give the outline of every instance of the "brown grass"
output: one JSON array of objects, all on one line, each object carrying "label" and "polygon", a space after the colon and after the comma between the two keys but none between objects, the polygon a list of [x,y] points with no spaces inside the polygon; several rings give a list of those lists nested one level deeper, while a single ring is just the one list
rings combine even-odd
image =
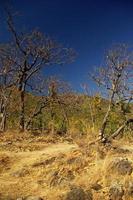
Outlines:
[{"label": "brown grass", "polygon": [[[121,184],[126,189],[128,186],[129,181],[133,181],[133,173],[125,176],[120,176],[116,173],[108,171],[108,166],[111,161],[117,158],[127,158],[133,163],[133,147],[131,142],[126,144],[122,141],[113,143],[111,147],[106,148],[102,146],[94,145],[90,147],[88,146],[89,140],[76,140],[76,142],[70,143],[68,138],[62,138],[55,136],[49,136],[43,135],[37,136],[27,133],[22,134],[18,133],[8,133],[0,137],[0,199],[4,199],[8,196],[12,197],[14,200],[20,197],[25,197],[29,195],[36,195],[49,200],[61,200],[70,189],[72,186],[79,186],[87,190],[91,190],[93,194],[93,199],[96,200],[109,199],[108,196],[109,187],[113,184]],[[96,191],[93,186],[97,184],[101,185],[101,189]],[[131,199],[125,191],[124,199],[126,200]]]}]

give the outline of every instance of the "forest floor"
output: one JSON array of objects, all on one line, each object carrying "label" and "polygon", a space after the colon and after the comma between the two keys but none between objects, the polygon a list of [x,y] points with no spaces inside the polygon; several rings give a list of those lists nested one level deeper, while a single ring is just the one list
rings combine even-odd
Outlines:
[{"label": "forest floor", "polygon": [[36,136],[28,134],[12,134],[8,133],[0,136],[0,200],[38,200],[42,198],[44,200],[107,200],[128,200],[133,199],[133,141],[128,142],[118,141],[106,146],[95,145],[89,146],[87,140],[79,141],[78,142],[66,137],[67,138],[52,136]]}]

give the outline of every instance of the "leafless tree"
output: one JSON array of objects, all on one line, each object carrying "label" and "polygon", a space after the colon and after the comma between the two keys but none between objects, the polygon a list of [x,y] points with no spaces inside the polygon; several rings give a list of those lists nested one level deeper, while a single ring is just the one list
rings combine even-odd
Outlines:
[{"label": "leafless tree", "polygon": [[[51,117],[52,123],[53,123],[55,115],[57,114],[56,111],[57,106],[61,112],[60,113],[64,121],[64,123],[68,123],[68,118],[66,109],[69,105],[70,104],[72,105],[72,97],[70,103],[68,101],[68,97],[69,99],[71,95],[72,96],[72,92],[71,88],[68,83],[67,83],[56,77],[50,77],[43,81],[42,80],[39,89],[40,87],[40,98],[38,103],[36,107],[31,115],[28,120],[26,124],[26,128],[28,129],[33,119],[37,116],[42,112],[46,112],[46,110],[49,110]],[[55,131],[54,129],[54,125],[52,125],[53,134]]]},{"label": "leafless tree", "polygon": [[99,132],[99,139],[103,141],[103,143],[106,139],[105,134],[106,127],[109,121],[109,117],[112,110],[115,106],[119,104],[123,105],[125,106],[121,106],[123,113],[125,116],[125,122],[108,138],[114,138],[120,134],[121,132],[128,124],[133,122],[133,119],[128,117],[127,113],[127,109],[133,99],[133,54],[132,50],[125,45],[116,45],[110,50],[108,52],[106,56],[106,65],[103,67],[98,68],[98,70],[92,77],[94,81],[98,84],[98,86],[102,87],[103,91],[106,91],[106,96],[108,104],[108,108],[103,120],[100,131]]},{"label": "leafless tree", "polygon": [[16,66],[16,77],[17,87],[19,91],[20,95],[20,121],[19,125],[20,131],[24,132],[25,126],[25,93],[28,88],[28,84],[32,77],[32,79],[36,76],[38,72],[44,68],[44,67],[54,65],[62,65],[69,62],[73,61],[75,54],[73,50],[69,48],[65,48],[61,45],[49,37],[40,32],[36,30],[33,31],[29,33],[21,33],[17,31],[13,22],[13,18],[11,13],[7,10],[7,22],[9,29],[12,34],[13,38],[13,47],[12,51],[14,52],[14,55],[10,58],[14,63]]},{"label": "leafless tree", "polygon": [[8,54],[10,47],[10,45],[8,44],[4,45],[0,45],[0,131],[4,132],[6,127],[7,112],[7,108],[10,102],[10,98],[13,88],[15,82],[14,75],[15,75],[14,70],[14,61],[13,63],[10,59],[10,54]]}]

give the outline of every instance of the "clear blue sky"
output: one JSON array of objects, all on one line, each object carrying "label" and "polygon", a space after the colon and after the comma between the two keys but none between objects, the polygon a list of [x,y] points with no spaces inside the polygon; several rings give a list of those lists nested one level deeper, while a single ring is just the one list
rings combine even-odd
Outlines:
[{"label": "clear blue sky", "polygon": [[[74,88],[80,91],[80,84],[83,83],[88,82],[88,72],[92,71],[94,66],[101,65],[102,63],[105,52],[112,44],[119,43],[124,43],[133,44],[133,0],[12,0],[14,8],[19,11],[22,15],[20,16],[21,26],[30,29],[36,27],[43,31],[64,44],[64,45],[72,47],[78,52],[78,56],[74,63],[67,65],[63,67],[56,67],[50,68],[45,70],[46,74],[51,75],[55,74],[62,76],[66,80],[70,82]],[[0,37],[1,41],[5,39],[6,34],[4,29],[0,31]],[[90,83],[92,88],[94,87],[92,83]],[[4,1],[0,0],[1,4]]]}]

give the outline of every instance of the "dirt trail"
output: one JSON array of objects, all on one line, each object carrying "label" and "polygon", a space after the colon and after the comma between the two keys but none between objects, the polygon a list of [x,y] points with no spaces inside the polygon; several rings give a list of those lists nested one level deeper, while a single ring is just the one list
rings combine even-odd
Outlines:
[{"label": "dirt trail", "polygon": [[[40,162],[38,161],[48,159],[51,157],[58,157],[59,154],[65,154],[74,150],[77,150],[79,148],[78,145],[74,144],[64,143],[59,143],[55,144],[50,144],[49,146],[42,148],[44,149],[32,151],[16,152],[11,152],[7,151],[6,153],[11,157],[13,158],[14,162],[13,166],[14,170],[16,170],[20,168],[22,168],[26,165],[27,166],[29,166],[36,162]],[[133,152],[133,147],[132,145],[128,146],[129,145],[127,145],[121,146],[121,149],[128,150],[131,152]]]},{"label": "dirt trail", "polygon": [[32,151],[20,152],[11,152],[7,151],[3,152],[5,153],[13,160],[12,167],[15,170],[22,168],[26,165],[26,166],[30,166],[31,165],[37,161],[44,159],[51,158],[49,157],[57,156],[62,153],[64,154],[73,150],[79,149],[77,148],[79,147],[75,144],[61,143],[57,143],[59,144],[51,144],[43,149],[41,150]]},{"label": "dirt trail", "polygon": [[34,155],[39,154],[37,155],[43,154],[54,155],[58,153],[65,153],[72,150],[76,149],[79,147],[75,144],[61,143],[57,143],[59,144],[51,144],[47,147],[46,147],[42,150],[33,151],[29,152],[19,152],[15,154],[20,155]]}]

